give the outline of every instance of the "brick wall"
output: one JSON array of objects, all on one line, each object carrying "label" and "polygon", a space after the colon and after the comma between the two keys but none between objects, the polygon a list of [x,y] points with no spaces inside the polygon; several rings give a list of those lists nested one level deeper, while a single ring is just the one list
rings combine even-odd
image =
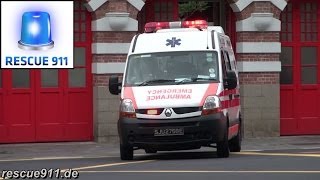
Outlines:
[{"label": "brick wall", "polygon": [[[241,94],[241,101],[244,130],[245,137],[270,136],[279,136],[280,114],[280,100],[279,80],[280,76],[279,72],[240,72],[239,77],[241,88],[240,90]],[[253,2],[241,11],[236,13],[236,17],[237,21],[241,21],[251,17],[251,13],[273,13],[273,18],[279,19],[281,11],[271,2],[255,1],[257,2]],[[237,32],[237,42],[254,42],[258,45],[258,42],[280,42],[280,33],[277,31],[264,31],[262,32],[257,30],[255,31],[241,31]],[[279,61],[280,53],[273,53],[255,52],[253,53],[237,53],[236,57],[238,62],[262,62]]]},{"label": "brick wall", "polygon": [[281,10],[278,9],[275,5],[270,2],[266,2],[260,1],[262,2],[256,1],[258,2],[253,2],[242,11],[237,13],[236,12],[236,16],[237,20],[241,20],[249,18],[251,15],[251,13],[273,13],[275,18],[279,19],[280,17]]},{"label": "brick wall", "polygon": [[279,73],[267,72],[252,73],[248,72],[250,73],[240,73],[239,76],[240,83],[241,85],[252,84],[279,84]]},{"label": "brick wall", "polygon": [[105,13],[112,12],[128,12],[128,6],[131,4],[128,4],[126,0],[108,0],[108,1],[98,8],[94,13],[93,18],[94,20],[102,18],[105,16]]},{"label": "brick wall", "polygon": [[126,55],[122,54],[118,54],[106,55],[96,54],[94,55],[93,56],[93,62],[125,62],[126,58]]},{"label": "brick wall", "polygon": [[278,54],[261,53],[253,54],[244,53],[242,54],[237,54],[237,61],[279,61],[279,59],[280,55]]},{"label": "brick wall", "polygon": [[122,43],[131,42],[132,38],[136,33],[137,32],[93,32],[93,41],[96,42],[100,42],[109,43],[107,42],[116,43]]},{"label": "brick wall", "polygon": [[[98,19],[104,17],[106,13],[111,12],[129,12],[131,17],[132,16],[136,18],[137,10],[129,3],[125,0],[109,0],[95,11],[93,14],[94,19]],[[102,32],[92,32],[93,43],[130,43],[132,39],[136,32],[109,31]],[[93,54],[93,62],[125,62],[126,58],[126,54]],[[93,86],[107,86],[110,75],[106,74],[94,75],[93,80]]]},{"label": "brick wall", "polygon": [[237,42],[278,42],[280,39],[280,33],[278,32],[238,32],[237,35]]},{"label": "brick wall", "polygon": [[[93,74],[94,107],[94,114],[95,140],[102,142],[111,142],[118,141],[117,130],[116,126],[118,118],[119,96],[111,95],[108,90],[109,77],[112,75],[117,75],[122,79],[122,74],[112,74],[109,73],[105,74]],[[130,13],[129,17],[136,19],[138,10],[125,0],[108,0],[107,2],[100,6],[97,10],[93,12],[93,20],[104,18],[106,13],[113,12],[126,12]],[[111,31],[96,31],[92,32],[92,39],[93,43],[130,43],[132,39],[136,32],[120,31]],[[93,54],[93,63],[122,63],[126,61],[126,54],[100,54]]]}]

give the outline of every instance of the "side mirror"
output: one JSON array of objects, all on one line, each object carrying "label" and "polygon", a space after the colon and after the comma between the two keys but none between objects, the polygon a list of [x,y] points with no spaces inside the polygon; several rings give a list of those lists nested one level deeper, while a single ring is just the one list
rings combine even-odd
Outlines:
[{"label": "side mirror", "polygon": [[119,83],[119,77],[117,76],[111,76],[109,79],[109,92],[114,95],[118,95],[121,91],[120,86],[121,88],[121,83]]},{"label": "side mirror", "polygon": [[235,71],[228,71],[225,79],[224,80],[224,84],[226,88],[231,89],[235,89],[237,86],[237,77]]}]

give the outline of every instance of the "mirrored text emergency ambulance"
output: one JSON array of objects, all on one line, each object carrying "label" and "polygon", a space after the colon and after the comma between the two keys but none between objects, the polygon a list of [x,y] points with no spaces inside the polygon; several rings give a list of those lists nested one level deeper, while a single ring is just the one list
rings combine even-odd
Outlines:
[{"label": "mirrored text emergency ambulance", "polygon": [[145,33],[135,36],[132,41],[126,63],[123,80],[120,84],[117,76],[110,77],[109,89],[112,94],[121,94],[120,116],[118,123],[118,129],[120,140],[120,149],[121,159],[126,160],[133,159],[133,150],[138,149],[143,149],[148,153],[155,153],[159,151],[197,149],[203,146],[217,147],[217,157],[228,157],[230,151],[241,151],[241,120],[239,86],[235,58],[229,37],[225,35],[221,27],[213,26],[208,26],[206,21],[199,20],[195,21],[171,22],[157,22],[147,23],[145,27]]}]

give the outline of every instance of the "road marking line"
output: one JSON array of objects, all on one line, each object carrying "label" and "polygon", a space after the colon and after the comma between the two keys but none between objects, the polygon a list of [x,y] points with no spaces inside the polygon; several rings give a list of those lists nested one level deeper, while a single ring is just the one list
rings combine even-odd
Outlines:
[{"label": "road marking line", "polygon": [[303,152],[298,152],[303,154],[305,153],[306,154],[320,154],[320,151],[307,151]]},{"label": "road marking line", "polygon": [[299,157],[320,157],[320,154],[301,154],[285,153],[268,153],[252,152],[237,152],[239,153],[234,153],[232,154],[248,155],[254,155],[269,156],[284,156]]},{"label": "road marking line", "polygon": [[320,146],[316,147],[303,147],[300,149],[320,149]]},{"label": "road marking line", "polygon": [[255,150],[244,150],[241,152],[260,152],[265,150],[258,149],[260,150],[256,149],[253,149]]},{"label": "road marking line", "polygon": [[75,156],[73,157],[41,157],[31,158],[34,160],[54,160],[59,159],[57,160],[62,159],[62,160],[65,159],[71,159],[69,158],[74,159],[83,158],[83,156]]},{"label": "road marking line", "polygon": [[41,157],[29,158],[13,159],[8,159],[0,160],[0,162],[6,162],[23,161],[32,161],[49,160],[58,160],[62,159],[60,160],[67,159],[86,159],[103,158],[107,158],[120,157],[118,156],[87,156],[89,157],[81,156],[71,156],[69,157]]},{"label": "road marking line", "polygon": [[287,173],[306,174],[320,174],[320,171],[294,171],[296,170],[288,171],[249,171],[245,170],[245,171],[238,170],[240,171],[215,171],[217,170],[209,171],[200,171],[194,170],[189,171],[185,170],[159,170],[141,171],[124,171],[118,170],[120,171],[115,170],[97,171],[81,171],[80,169],[79,173]]},{"label": "road marking line", "polygon": [[[144,160],[142,161],[126,162],[117,163],[105,164],[90,166],[81,167],[77,168],[70,168],[73,170],[78,170],[76,171],[87,169],[91,169],[105,167],[117,166],[124,165],[132,164],[143,163],[152,162],[156,160]],[[69,169],[65,169],[60,171],[63,172]]]}]

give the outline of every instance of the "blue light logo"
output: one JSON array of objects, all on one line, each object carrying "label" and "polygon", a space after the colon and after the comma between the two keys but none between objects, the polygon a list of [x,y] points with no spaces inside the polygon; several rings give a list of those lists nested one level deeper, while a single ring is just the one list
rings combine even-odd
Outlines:
[{"label": "blue light logo", "polygon": [[21,36],[21,40],[19,41],[18,42],[18,47],[25,50],[45,50],[50,49],[54,47],[54,43],[51,38],[51,28],[50,17],[49,13],[45,12],[35,11],[31,11],[33,12],[25,12],[22,16]]}]

